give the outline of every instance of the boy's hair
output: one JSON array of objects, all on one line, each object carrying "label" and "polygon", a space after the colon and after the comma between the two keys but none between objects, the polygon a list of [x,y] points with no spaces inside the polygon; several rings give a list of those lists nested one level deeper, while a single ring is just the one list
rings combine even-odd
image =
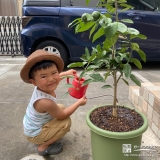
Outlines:
[{"label": "boy's hair", "polygon": [[42,61],[37,63],[33,66],[32,67],[29,72],[29,78],[32,79],[34,78],[34,73],[39,70],[44,69],[46,69],[54,65],[56,65],[57,68],[57,66],[54,61],[48,60],[44,60]]}]

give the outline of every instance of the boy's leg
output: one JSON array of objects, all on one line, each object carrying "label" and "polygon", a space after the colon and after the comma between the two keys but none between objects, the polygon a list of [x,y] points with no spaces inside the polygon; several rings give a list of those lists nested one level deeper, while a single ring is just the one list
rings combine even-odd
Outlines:
[{"label": "boy's leg", "polygon": [[48,148],[48,146],[52,144],[61,138],[68,132],[70,131],[71,124],[71,120],[70,117],[64,120],[55,120],[57,119],[52,120],[44,126],[45,129],[45,127],[50,129],[48,130],[50,130],[46,136],[47,136],[46,139],[48,137],[52,137],[51,138],[38,146],[38,150],[41,151],[46,150],[44,149]]},{"label": "boy's leg", "polygon": [[[39,144],[38,149],[40,151],[44,151],[47,147],[48,149],[48,146],[52,144],[61,138],[69,131],[70,131],[71,123],[71,121],[70,116],[69,118],[62,120],[52,119],[51,121],[44,125],[40,134],[40,135],[37,136],[32,138],[26,138],[33,143],[38,144]],[[60,108],[64,109],[66,107],[62,104],[57,104]]]}]

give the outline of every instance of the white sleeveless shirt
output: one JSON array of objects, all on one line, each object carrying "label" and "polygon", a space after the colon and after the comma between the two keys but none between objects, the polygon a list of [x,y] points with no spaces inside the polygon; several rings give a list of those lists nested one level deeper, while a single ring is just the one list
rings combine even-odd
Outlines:
[{"label": "white sleeveless shirt", "polygon": [[42,126],[52,119],[54,118],[50,115],[50,114],[46,112],[47,113],[40,113],[36,111],[33,105],[37,100],[44,98],[46,99],[46,98],[51,100],[56,101],[56,98],[52,96],[51,95],[37,89],[37,87],[36,86],[33,92],[32,96],[27,108],[26,113],[23,120],[24,134],[29,137],[34,137],[36,136],[41,132]]}]

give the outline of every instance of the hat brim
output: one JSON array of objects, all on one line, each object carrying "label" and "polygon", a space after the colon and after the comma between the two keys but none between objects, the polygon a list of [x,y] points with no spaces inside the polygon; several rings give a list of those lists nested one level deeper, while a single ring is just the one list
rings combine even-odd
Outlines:
[{"label": "hat brim", "polygon": [[56,65],[59,72],[59,73],[63,71],[64,67],[64,64],[62,59],[58,56],[54,54],[47,54],[49,55],[45,54],[47,55],[39,55],[34,57],[30,60],[27,62],[26,63],[21,70],[20,75],[23,81],[27,83],[31,83],[29,77],[29,73],[31,68],[37,63],[43,60],[49,60],[54,61],[54,62]]}]

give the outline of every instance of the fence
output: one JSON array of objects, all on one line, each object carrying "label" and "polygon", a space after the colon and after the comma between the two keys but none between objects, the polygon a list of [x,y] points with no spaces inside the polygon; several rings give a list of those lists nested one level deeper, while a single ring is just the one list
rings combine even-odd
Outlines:
[{"label": "fence", "polygon": [[0,55],[11,55],[13,58],[16,55],[21,55],[22,53],[22,49],[20,43],[20,32],[22,28],[22,21],[21,17],[15,16],[11,16],[5,17],[7,16],[4,16],[0,17]]}]

